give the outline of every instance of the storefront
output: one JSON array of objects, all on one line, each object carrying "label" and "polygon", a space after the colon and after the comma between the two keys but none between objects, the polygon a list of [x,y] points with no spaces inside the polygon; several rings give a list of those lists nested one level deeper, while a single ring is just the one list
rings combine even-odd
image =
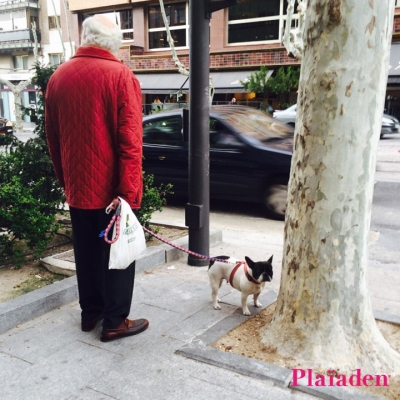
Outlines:
[{"label": "storefront", "polygon": [[[144,96],[144,114],[149,114],[154,110],[158,110],[182,106],[185,106],[189,101],[189,77],[179,73],[149,73],[145,74],[139,73],[135,73],[140,83],[142,92]],[[243,87],[241,83],[247,80],[253,71],[221,71],[219,72],[211,72],[210,75],[214,91],[213,103],[225,104],[229,102],[234,95],[239,100],[246,102],[251,101],[251,96]],[[270,70],[267,77],[268,79],[274,71]]]}]

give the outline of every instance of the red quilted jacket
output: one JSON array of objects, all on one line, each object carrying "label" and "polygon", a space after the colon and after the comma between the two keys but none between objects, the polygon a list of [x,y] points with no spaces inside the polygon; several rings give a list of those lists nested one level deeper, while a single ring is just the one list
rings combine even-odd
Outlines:
[{"label": "red quilted jacket", "polygon": [[108,51],[93,46],[85,46],[78,49],[75,56],[67,62],[59,66],[50,79],[47,88],[45,117],[47,138],[51,156],[59,183],[64,188],[68,204],[73,207],[83,209],[99,209],[107,207],[115,196],[121,196],[135,209],[140,208],[142,192],[142,106],[140,84],[130,69],[124,65]]}]

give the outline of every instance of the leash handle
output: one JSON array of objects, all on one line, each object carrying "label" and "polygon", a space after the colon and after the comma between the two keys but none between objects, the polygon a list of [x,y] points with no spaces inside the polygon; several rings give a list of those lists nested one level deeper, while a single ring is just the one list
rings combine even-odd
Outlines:
[{"label": "leash handle", "polygon": [[[106,229],[100,233],[99,237],[103,237],[105,242],[109,244],[113,244],[114,243],[118,240],[120,233],[121,206],[121,202],[119,198],[118,203],[118,205],[112,218]],[[116,226],[116,234],[114,238],[110,239],[108,239],[108,234],[111,228],[112,228],[115,222]],[[113,210],[112,207],[113,203],[109,203],[111,204],[105,210],[106,214],[108,214]]]}]

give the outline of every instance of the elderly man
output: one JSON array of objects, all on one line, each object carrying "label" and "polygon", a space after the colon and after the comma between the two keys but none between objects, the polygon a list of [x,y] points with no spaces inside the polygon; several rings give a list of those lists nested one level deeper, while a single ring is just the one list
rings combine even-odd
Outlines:
[{"label": "elderly man", "polygon": [[71,60],[59,66],[48,82],[46,97],[46,133],[52,160],[58,181],[64,189],[70,212],[73,229],[75,261],[81,310],[81,329],[86,332],[92,331],[100,320],[104,319],[100,340],[105,342],[137,334],[147,329],[149,323],[146,319],[128,320],[133,292],[135,269],[134,263],[124,270],[110,270],[108,266],[110,247],[98,234],[107,227],[112,215],[105,213],[105,209],[111,202],[114,210],[119,196],[125,199],[134,210],[140,208],[142,193],[142,107],[140,86],[132,71],[121,63],[114,55],[120,47],[122,35],[118,26],[104,16],[96,15],[83,21],[82,45]]}]

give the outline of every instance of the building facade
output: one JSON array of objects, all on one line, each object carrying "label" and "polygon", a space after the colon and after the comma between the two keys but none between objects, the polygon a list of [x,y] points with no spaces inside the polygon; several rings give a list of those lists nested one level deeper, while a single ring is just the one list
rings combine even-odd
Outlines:
[{"label": "building facade", "polygon": [[[244,81],[253,71],[259,70],[262,64],[272,69],[282,65],[298,65],[297,60],[289,57],[281,44],[283,30],[285,25],[287,4],[287,0],[271,0],[245,4],[214,12],[210,21],[210,70],[215,90],[214,102],[228,102],[234,96],[241,102],[250,102],[254,94],[245,93],[240,81]],[[99,13],[103,13],[119,23],[124,33],[124,43],[120,50],[119,57],[134,71],[140,82],[144,96],[143,103],[150,103],[158,97],[163,101],[176,100],[175,94],[182,92],[182,96],[179,100],[188,100],[188,82],[185,76],[180,75],[172,57],[158,0],[143,1],[133,0],[69,0],[70,11],[77,14],[80,25],[87,16]],[[179,61],[189,69],[189,2],[185,0],[164,0],[165,12]]]},{"label": "building facade", "polygon": [[[250,74],[264,64],[272,71],[280,66],[299,65],[297,60],[288,56],[282,44],[282,36],[284,32],[286,20],[287,0],[271,0],[240,4],[214,12],[210,21],[210,72],[214,82],[215,91],[214,102],[229,101],[232,96],[243,102],[250,102],[255,94],[245,93],[240,83]],[[158,0],[69,0],[69,10],[77,15],[79,25],[86,16],[104,12],[120,25],[124,33],[124,41],[119,56],[135,73],[141,83],[145,103],[151,103],[157,97],[167,97],[181,92],[187,101],[188,83],[183,75],[178,74],[169,46]],[[179,60],[183,64],[188,68],[189,64],[189,3],[185,0],[164,0],[165,11]],[[392,50],[385,108],[386,112],[400,116],[400,0],[396,0]],[[296,27],[298,15],[295,13],[292,28]]]},{"label": "building facade", "polygon": [[[1,93],[0,114],[8,119],[15,121],[15,114],[14,95],[6,82],[16,85],[22,81],[30,80],[33,74],[32,69],[36,60],[46,65],[57,65],[63,60],[69,59],[74,52],[77,41],[76,35],[78,31],[77,16],[67,11],[67,2],[63,0],[0,0],[0,73]],[[34,109],[36,105],[36,88],[32,85],[28,85],[21,91],[22,105]],[[24,120],[30,122],[30,117],[25,115]],[[37,59],[35,55],[35,49],[37,49]]]},{"label": "building facade", "polygon": [[[102,13],[120,25],[123,32],[123,42],[118,57],[134,71],[141,84],[143,95],[143,103],[151,105],[157,97],[164,102],[187,102],[189,98],[187,77],[179,73],[172,57],[158,0],[0,0],[0,78],[7,78],[13,82],[27,78],[34,62],[32,22],[35,22],[39,40],[40,60],[47,64],[56,64],[71,57],[79,43],[82,21],[90,15]],[[244,92],[241,82],[264,64],[271,72],[278,67],[300,65],[297,60],[288,56],[282,42],[286,20],[287,0],[269,0],[240,4],[214,12],[210,20],[210,71],[215,89],[214,102],[228,102],[234,95],[239,103],[250,104],[254,99],[255,94]],[[189,69],[189,2],[185,0],[164,0],[165,11],[179,61]],[[393,39],[385,111],[400,117],[400,0],[396,0]],[[3,114],[12,120],[12,92],[2,83]],[[33,86],[24,89],[23,102],[25,106],[35,101]],[[291,28],[296,27],[298,17],[295,13]]]}]

